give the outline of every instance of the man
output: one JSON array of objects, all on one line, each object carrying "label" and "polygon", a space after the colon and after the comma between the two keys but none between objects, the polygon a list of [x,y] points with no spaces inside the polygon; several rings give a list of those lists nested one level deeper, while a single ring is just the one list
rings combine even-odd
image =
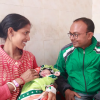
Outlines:
[{"label": "man", "polygon": [[59,69],[61,73],[61,75],[57,81],[56,82],[58,86],[59,91],[65,95],[65,99],[68,100],[93,100],[94,95],[100,90],[100,44],[93,35],[95,26],[94,25],[93,21],[90,19],[82,17],[83,18],[81,18],[74,20],[70,28],[70,30],[68,34],[72,43],[67,45],[63,48],[61,50],[59,54],[58,60],[57,61],[54,67]]}]

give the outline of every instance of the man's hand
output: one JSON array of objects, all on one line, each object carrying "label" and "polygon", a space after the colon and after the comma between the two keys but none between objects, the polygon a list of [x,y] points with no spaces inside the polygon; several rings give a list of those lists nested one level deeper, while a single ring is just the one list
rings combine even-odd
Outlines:
[{"label": "man's hand", "polygon": [[72,91],[69,89],[68,88],[65,92],[65,96],[66,100],[75,100],[75,98],[73,97],[78,96],[76,97],[81,98],[81,96],[79,96],[76,92]]}]

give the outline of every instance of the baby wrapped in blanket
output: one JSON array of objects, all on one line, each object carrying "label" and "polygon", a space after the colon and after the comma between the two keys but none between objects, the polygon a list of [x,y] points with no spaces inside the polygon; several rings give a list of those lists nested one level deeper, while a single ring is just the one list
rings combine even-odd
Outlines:
[{"label": "baby wrapped in blanket", "polygon": [[54,66],[49,65],[51,66],[47,65],[42,65],[41,67],[34,69],[39,73],[40,77],[40,78],[35,79],[25,84],[22,89],[21,93],[17,100],[47,100],[47,96],[45,97],[42,96],[44,95],[45,91],[48,92],[50,91],[56,94],[56,90],[53,85],[53,84],[57,78],[57,76],[61,75],[60,74],[59,70],[54,68],[52,67]]}]

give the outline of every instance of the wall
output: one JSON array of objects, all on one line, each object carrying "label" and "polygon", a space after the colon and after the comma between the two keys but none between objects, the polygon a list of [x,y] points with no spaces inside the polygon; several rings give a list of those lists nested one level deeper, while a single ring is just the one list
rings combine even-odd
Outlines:
[{"label": "wall", "polygon": [[[25,16],[31,21],[32,25],[31,31],[30,35],[31,39],[27,44],[28,45],[24,48],[27,50],[33,53],[36,57],[36,58],[38,65],[45,64],[49,64],[54,65],[56,62],[60,49],[65,45],[69,43],[70,43],[70,41],[67,35],[67,34],[69,31],[70,25],[71,25],[73,20],[80,17],[85,17],[92,18],[92,0],[0,0],[0,19],[1,21],[3,17],[10,13],[17,13],[21,14]],[[0,40],[1,44],[5,42],[2,39]]]},{"label": "wall", "polygon": [[93,4],[91,5],[93,5],[92,10],[92,18],[95,24],[95,29],[94,36],[98,39],[96,40],[100,41],[100,0],[93,0]]}]

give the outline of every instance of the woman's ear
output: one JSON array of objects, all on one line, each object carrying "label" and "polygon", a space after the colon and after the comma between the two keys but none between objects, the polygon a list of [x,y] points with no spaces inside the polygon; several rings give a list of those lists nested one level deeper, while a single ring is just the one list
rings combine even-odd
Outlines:
[{"label": "woman's ear", "polygon": [[14,31],[12,27],[9,27],[8,30],[8,36],[10,40],[14,34]]}]

